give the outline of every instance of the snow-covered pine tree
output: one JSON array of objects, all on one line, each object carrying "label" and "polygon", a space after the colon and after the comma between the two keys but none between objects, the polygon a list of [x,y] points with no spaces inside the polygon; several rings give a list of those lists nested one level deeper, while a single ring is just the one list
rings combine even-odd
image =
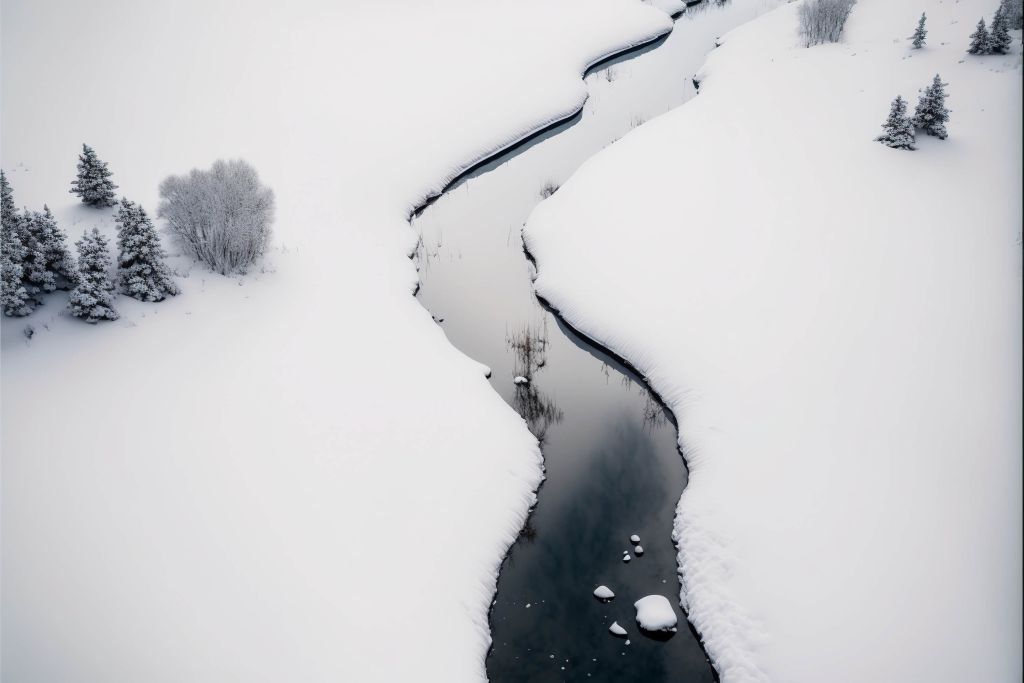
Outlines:
[{"label": "snow-covered pine tree", "polygon": [[5,227],[0,234],[0,303],[6,316],[21,316],[28,315],[33,309],[33,302],[23,284],[24,274],[23,262],[28,252],[21,243],[16,232]]},{"label": "snow-covered pine tree", "polygon": [[165,255],[153,224],[141,206],[122,198],[116,218],[119,227],[118,238],[118,284],[121,292],[136,299],[151,302],[161,301],[168,295],[176,295],[180,291],[163,260]]},{"label": "snow-covered pine tree", "polygon": [[990,52],[994,54],[1007,54],[1012,43],[1012,38],[1009,32],[1009,23],[1003,5],[1000,5],[992,21],[989,39]]},{"label": "snow-covered pine tree", "polygon": [[[26,288],[30,294],[35,295],[41,292],[49,293],[56,289],[56,282],[53,274],[47,267],[45,255],[38,240],[32,240],[33,244],[29,251],[28,257],[24,263]],[[32,226],[32,218],[25,217],[23,219],[27,225]],[[38,299],[36,303],[42,303]]]},{"label": "snow-covered pine tree", "polygon": [[920,49],[925,45],[927,32],[925,27],[926,19],[926,14],[923,12],[920,18],[916,29],[911,37],[912,43],[914,49]]},{"label": "snow-covered pine tree", "polygon": [[91,206],[108,207],[117,204],[114,191],[117,187],[110,179],[112,174],[107,167],[107,163],[100,160],[93,149],[84,143],[83,150],[79,157],[76,180],[72,182],[72,188],[70,192],[79,196],[83,203]]},{"label": "snow-covered pine tree", "polygon": [[922,90],[912,121],[915,126],[922,129],[926,134],[931,135],[943,140],[947,138],[947,132],[945,124],[949,119],[949,111],[945,106],[946,93],[943,88],[948,84],[942,82],[940,77],[937,73],[931,85]]},{"label": "snow-covered pine tree", "polygon": [[913,125],[906,115],[906,104],[901,96],[897,96],[892,102],[889,115],[883,126],[883,134],[875,139],[889,147],[897,149],[914,150],[915,135]]},{"label": "snow-covered pine tree", "polygon": [[970,36],[971,42],[968,50],[968,54],[981,55],[991,54],[991,47],[990,36],[983,17],[978,23],[975,32]]},{"label": "snow-covered pine tree", "polygon": [[94,227],[91,233],[84,233],[82,237],[76,244],[78,251],[78,280],[70,295],[68,307],[73,316],[85,318],[87,323],[95,323],[104,320],[117,320],[119,316],[112,304],[112,293],[114,289],[109,276],[111,262],[106,239]]},{"label": "snow-covered pine tree", "polygon": [[1024,28],[1024,0],[1001,0],[999,10],[1002,11],[1010,29],[1016,30]]},{"label": "snow-covered pine tree", "polygon": [[0,169],[0,221],[4,229],[11,228],[18,218],[18,214],[13,195],[13,190],[6,177],[4,172]]},{"label": "snow-covered pine tree", "polygon": [[48,206],[44,205],[43,213],[33,212],[30,219],[30,231],[38,245],[38,250],[43,256],[46,270],[53,274],[56,288],[67,289],[74,284],[77,277],[77,268],[68,248],[65,234],[58,226],[54,217]]},{"label": "snow-covered pine tree", "polygon": [[22,240],[23,220],[14,203],[13,190],[2,171],[0,171],[0,305],[7,316],[24,316],[31,312],[35,303],[25,286],[26,264],[29,253]]}]

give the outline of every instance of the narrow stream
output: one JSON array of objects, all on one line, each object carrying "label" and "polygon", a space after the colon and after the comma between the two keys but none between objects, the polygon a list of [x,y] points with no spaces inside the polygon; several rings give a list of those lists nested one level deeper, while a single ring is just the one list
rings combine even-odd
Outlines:
[{"label": "narrow stream", "polygon": [[[687,480],[672,417],[636,374],[595,345],[580,337],[539,301],[532,288],[532,267],[522,249],[521,229],[533,207],[589,157],[643,121],[681,104],[695,94],[691,79],[719,35],[756,15],[770,0],[695,7],[680,16],[669,36],[594,66],[585,78],[591,96],[582,112],[466,173],[412,221],[423,238],[417,255],[421,284],[418,296],[460,350],[490,367],[493,388],[522,415],[541,443],[547,473],[537,505],[503,565],[491,617],[493,647],[487,661],[488,676],[495,682],[580,680],[713,681],[717,677],[679,606],[676,552],[671,536],[675,507]],[[679,631],[667,639],[644,636],[636,626],[633,602],[650,593],[668,597],[680,618]],[[615,600],[603,604],[591,594],[602,583],[615,591]],[[615,620],[629,632],[625,638],[616,638],[607,630]],[[629,538],[639,534],[644,552],[638,556]]]}]

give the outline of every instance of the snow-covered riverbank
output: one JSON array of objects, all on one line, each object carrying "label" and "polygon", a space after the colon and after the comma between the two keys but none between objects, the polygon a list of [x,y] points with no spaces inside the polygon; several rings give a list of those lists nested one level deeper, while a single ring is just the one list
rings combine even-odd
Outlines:
[{"label": "snow-covered riverbank", "polygon": [[[576,327],[622,355],[642,371],[676,414],[692,475],[677,515],[685,603],[725,681],[1012,681],[1020,678],[1021,468],[1020,44],[1008,56],[970,57],[964,53],[975,22],[997,4],[859,0],[840,44],[799,48],[794,4],[730,33],[708,61],[697,100],[634,131],[587,163],[532,215],[525,237],[540,269],[536,287]],[[938,71],[950,86],[950,138],[921,138],[916,152],[893,151],[872,141],[897,93],[912,102]],[[928,16],[928,47],[912,52],[907,39],[923,9]]]},{"label": "snow-covered riverbank", "polygon": [[74,240],[87,225],[113,231],[110,213],[76,207],[67,192],[80,144],[87,141],[108,161],[121,193],[153,211],[159,180],[221,157],[247,157],[278,195],[277,243],[264,271],[229,280],[193,267],[180,296],[153,306],[119,298],[121,321],[90,328],[62,315],[63,294],[56,294],[28,320],[5,319],[2,330],[3,564],[3,676],[15,680],[479,680],[489,639],[486,618],[499,562],[521,525],[541,473],[536,443],[519,417],[489,388],[481,366],[457,352],[410,294],[416,284],[408,212],[475,160],[578,108],[586,94],[579,73],[599,57],[652,39],[670,29],[667,14],[628,0],[393,3],[248,3],[187,1],[160,9],[127,2],[6,2],[3,11],[3,163],[19,204],[38,209],[46,201]]}]

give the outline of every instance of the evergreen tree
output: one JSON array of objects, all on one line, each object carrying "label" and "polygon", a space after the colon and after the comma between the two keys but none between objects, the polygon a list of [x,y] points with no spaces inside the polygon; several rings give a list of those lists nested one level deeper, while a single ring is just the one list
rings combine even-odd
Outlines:
[{"label": "evergreen tree", "polygon": [[925,45],[927,32],[925,28],[926,14],[923,12],[920,18],[916,29],[914,33],[911,37],[912,43],[914,49],[920,49]]},{"label": "evergreen tree", "polygon": [[949,111],[945,106],[946,93],[943,88],[948,84],[942,82],[940,77],[937,73],[931,85],[922,90],[912,121],[915,126],[924,130],[926,134],[934,136],[944,140],[947,136],[945,124],[949,119]]},{"label": "evergreen tree", "polygon": [[163,260],[165,255],[153,224],[141,206],[122,198],[116,219],[119,227],[118,238],[118,285],[123,293],[139,300],[153,302],[161,301],[168,295],[177,295],[179,290]]},{"label": "evergreen tree", "polygon": [[34,302],[25,286],[26,271],[25,267],[29,252],[22,241],[23,223],[22,218],[15,206],[12,189],[4,173],[0,170],[0,305],[7,316],[23,316],[29,314],[34,306]]},{"label": "evergreen tree", "polygon": [[[29,250],[28,257],[23,265],[27,292],[33,295],[43,292],[49,293],[57,288],[53,273],[47,268],[46,259],[39,243],[35,242]],[[24,219],[26,224],[30,224],[30,219]],[[42,302],[37,299],[37,304]]]},{"label": "evergreen tree", "polygon": [[883,134],[875,139],[889,147],[897,149],[914,150],[915,135],[913,125],[906,115],[906,103],[900,95],[892,101],[890,114],[883,126]]},{"label": "evergreen tree", "polygon": [[983,18],[978,21],[975,33],[970,35],[971,41],[968,51],[969,54],[980,55],[991,54],[991,40]]},{"label": "evergreen tree", "polygon": [[1024,28],[1024,0],[1001,0],[999,9],[1007,20],[1008,28],[1016,30]]},{"label": "evergreen tree", "polygon": [[1009,25],[1003,5],[1001,5],[994,16],[991,26],[990,37],[990,52],[996,54],[1007,54],[1012,43],[1012,38],[1009,32]]},{"label": "evergreen tree", "polygon": [[0,234],[0,303],[6,316],[21,316],[28,315],[33,309],[33,303],[23,284],[24,272],[22,264],[27,254],[15,231],[4,228]]},{"label": "evergreen tree", "polygon": [[0,169],[0,224],[4,230],[13,230],[15,222],[19,219],[13,196],[13,190],[6,177],[4,172]]},{"label": "evergreen tree", "polygon": [[53,215],[48,206],[44,205],[43,213],[33,212],[30,219],[30,231],[37,245],[37,249],[42,255],[46,270],[54,276],[55,287],[65,289],[74,283],[77,277],[77,268],[68,248],[65,234],[59,228]]},{"label": "evergreen tree", "polygon": [[78,251],[78,278],[77,283],[70,296],[68,306],[73,316],[85,318],[87,322],[94,323],[104,320],[116,320],[119,316],[112,306],[112,293],[114,288],[109,276],[111,262],[106,239],[94,227],[91,233],[84,233],[82,237],[76,244]]},{"label": "evergreen tree", "polygon": [[112,174],[107,167],[106,162],[100,161],[92,148],[87,145],[83,144],[83,150],[79,157],[77,179],[72,182],[72,188],[70,192],[79,196],[84,204],[93,206],[108,207],[117,204],[114,191],[117,187],[110,179]]}]

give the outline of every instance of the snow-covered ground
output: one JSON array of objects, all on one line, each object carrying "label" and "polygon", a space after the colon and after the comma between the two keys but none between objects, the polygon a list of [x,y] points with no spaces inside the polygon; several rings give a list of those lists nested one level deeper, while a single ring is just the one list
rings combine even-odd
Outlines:
[{"label": "snow-covered ground", "polygon": [[2,158],[19,206],[49,205],[73,240],[92,224],[112,233],[111,211],[82,208],[67,192],[80,146],[87,141],[108,162],[122,194],[154,212],[159,180],[222,157],[248,159],[277,194],[276,246],[263,267],[241,279],[219,277],[175,257],[183,294],[158,305],[117,298],[121,320],[92,327],[63,315],[65,294],[55,294],[29,319],[4,319],[2,330],[2,665],[5,680],[480,680],[488,637],[486,616],[500,559],[520,527],[541,475],[538,448],[522,421],[487,385],[484,368],[456,351],[411,294],[416,282],[408,213],[474,160],[578,109],[586,94],[579,76],[589,62],[670,30],[667,14],[632,0],[368,2],[183,0],[172,4],[10,0],[3,2]]},{"label": "snow-covered ground", "polygon": [[[725,681],[1020,681],[1021,601],[1021,77],[1019,31],[1010,56],[970,57],[964,53],[978,17],[990,18],[997,3],[986,0],[858,0],[840,44],[800,48],[793,3],[728,34],[701,74],[701,95],[685,106],[640,127],[588,162],[532,215],[524,236],[540,270],[535,287],[575,326],[627,358],[646,375],[679,418],[681,443],[692,471],[677,516],[684,601]],[[949,85],[950,137],[945,141],[919,136],[915,152],[891,150],[873,141],[897,93],[913,103],[937,71]],[[913,52],[907,40],[922,10],[928,12],[928,47]]]}]

